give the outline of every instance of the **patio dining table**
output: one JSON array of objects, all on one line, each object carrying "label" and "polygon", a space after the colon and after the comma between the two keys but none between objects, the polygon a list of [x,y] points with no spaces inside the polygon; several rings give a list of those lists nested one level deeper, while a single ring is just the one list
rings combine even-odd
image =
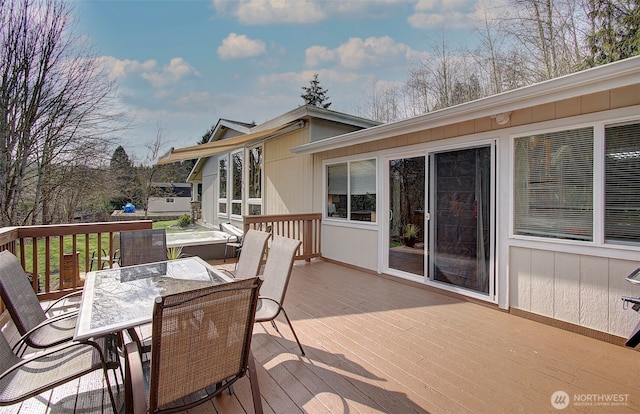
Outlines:
[{"label": "patio dining table", "polygon": [[198,257],[187,258],[88,272],[86,276],[77,322],[74,339],[81,340],[106,334],[119,332],[152,322],[153,305],[156,297],[200,288],[211,285],[231,282],[231,278]]}]

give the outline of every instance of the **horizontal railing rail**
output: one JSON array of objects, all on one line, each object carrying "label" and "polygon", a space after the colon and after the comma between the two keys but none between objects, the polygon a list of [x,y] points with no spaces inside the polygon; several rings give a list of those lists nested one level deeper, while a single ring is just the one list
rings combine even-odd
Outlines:
[{"label": "horizontal railing rail", "polygon": [[[70,292],[82,289],[84,273],[99,269],[105,266],[112,267],[114,254],[119,247],[114,242],[114,236],[121,231],[148,229],[152,228],[152,220],[138,220],[91,223],[5,227],[0,229],[0,251],[8,250],[17,256],[30,279],[33,287],[41,301],[54,300]],[[272,234],[296,239],[302,242],[296,256],[296,260],[310,260],[316,257],[321,257],[320,243],[321,225],[321,213],[244,216],[245,231],[251,228],[268,231]],[[5,312],[5,305],[0,301],[0,316]]]},{"label": "horizontal railing rail", "polygon": [[278,235],[299,240],[301,244],[296,255],[295,259],[310,261],[312,258],[321,257],[321,225],[322,213],[307,213],[303,214],[263,215],[243,216],[244,230],[246,233],[249,229],[253,229],[270,232],[273,235]]},{"label": "horizontal railing rail", "polygon": [[[71,291],[82,289],[81,275],[89,271],[101,268],[108,260],[109,268],[113,266],[112,258],[118,247],[114,243],[114,235],[121,231],[144,229],[152,229],[152,221],[148,220],[109,222],[51,225],[7,227],[0,229],[0,251],[9,250],[18,257],[41,301],[56,299]],[[0,314],[5,311],[4,305],[0,302]]]}]

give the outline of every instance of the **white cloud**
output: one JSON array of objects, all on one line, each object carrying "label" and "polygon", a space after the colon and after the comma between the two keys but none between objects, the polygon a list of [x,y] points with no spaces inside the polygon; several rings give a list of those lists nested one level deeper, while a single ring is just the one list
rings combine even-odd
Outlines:
[{"label": "white cloud", "polygon": [[241,0],[237,1],[221,0],[213,0],[213,5],[218,13],[227,14],[236,17],[241,24],[250,25],[289,24],[309,24],[328,20],[332,18],[352,18],[356,16],[360,18],[382,18],[402,12],[403,6],[414,4],[416,0],[383,0],[349,1],[337,0],[333,1],[321,0]]},{"label": "white cloud", "polygon": [[178,58],[172,58],[169,64],[163,67],[162,71],[150,72],[144,72],[141,76],[152,84],[155,88],[161,88],[171,84],[173,84],[190,75],[199,76],[199,74],[196,69],[191,66],[181,58],[177,57]]},{"label": "white cloud", "polygon": [[419,0],[414,6],[415,13],[408,18],[408,22],[411,27],[418,29],[433,29],[439,27],[453,28],[457,29],[468,28],[470,23],[474,21],[478,0]]},{"label": "white cloud", "polygon": [[235,16],[241,24],[254,25],[293,23],[303,24],[321,21],[325,19],[326,15],[317,2],[312,0],[244,0],[231,2],[227,0],[214,0],[213,4],[216,10],[229,13]]},{"label": "white cloud", "polygon": [[[149,60],[142,62],[135,60],[119,60],[110,56],[99,57],[100,63],[108,74],[109,79],[122,81],[130,75],[135,75],[140,74],[140,77],[148,81],[153,87],[160,88],[173,84],[190,75],[199,76],[199,72],[180,57],[172,58],[169,63],[159,71],[157,61],[153,60]],[[133,82],[133,77],[128,79]]]},{"label": "white cloud", "polygon": [[310,67],[316,67],[321,65],[325,62],[331,62],[336,60],[336,52],[329,49],[323,46],[319,46],[315,45],[310,47],[306,49],[305,54],[305,64]]},{"label": "white cloud", "polygon": [[266,43],[259,39],[255,40],[249,38],[245,35],[239,35],[235,33],[230,33],[222,42],[221,46],[218,47],[217,51],[220,58],[224,60],[249,58],[261,55],[266,51]]},{"label": "white cloud", "polygon": [[344,68],[352,70],[356,70],[368,67],[377,67],[394,66],[398,64],[404,64],[413,53],[410,47],[405,44],[396,42],[390,36],[370,37],[366,39],[356,38],[352,38],[332,51],[323,46],[313,46],[307,49],[305,53],[306,59],[305,63],[310,67],[318,67],[323,64],[335,62]]},{"label": "white cloud", "polygon": [[144,62],[140,62],[136,60],[119,60],[111,56],[99,57],[100,64],[104,67],[108,74],[109,79],[114,80],[124,78],[127,74],[145,71],[149,71],[154,69],[157,63],[155,60],[148,60]]},{"label": "white cloud", "polygon": [[204,108],[211,103],[213,99],[212,94],[208,91],[191,91],[180,97],[175,101],[175,105],[190,108]]}]

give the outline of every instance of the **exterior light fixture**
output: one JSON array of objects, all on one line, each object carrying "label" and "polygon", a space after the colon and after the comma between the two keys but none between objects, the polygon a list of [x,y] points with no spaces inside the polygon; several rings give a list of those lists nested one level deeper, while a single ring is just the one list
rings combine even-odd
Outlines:
[{"label": "exterior light fixture", "polygon": [[498,125],[504,125],[508,123],[510,119],[511,111],[507,112],[503,112],[492,116],[490,117],[494,119]]}]

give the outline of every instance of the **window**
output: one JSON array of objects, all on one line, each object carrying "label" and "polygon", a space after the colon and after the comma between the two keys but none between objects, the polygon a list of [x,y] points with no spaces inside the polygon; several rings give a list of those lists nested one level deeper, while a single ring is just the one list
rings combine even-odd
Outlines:
[{"label": "window", "polygon": [[218,197],[218,213],[222,215],[227,215],[227,192],[228,162],[228,158],[229,157],[225,156],[219,159],[219,174]]},{"label": "window", "polygon": [[628,124],[608,126],[605,130],[605,242],[632,243],[640,243],[640,123],[628,123]]},{"label": "window", "polygon": [[376,222],[376,159],[366,160],[327,165],[327,217],[352,221]]},{"label": "window", "polygon": [[342,164],[332,165],[327,167],[327,186],[328,196],[327,217],[340,218],[347,218],[347,163]]},{"label": "window", "polygon": [[248,197],[247,201],[248,207],[248,215],[260,215],[262,210],[262,195],[261,191],[262,183],[262,147],[250,148],[248,154]]},{"label": "window", "polygon": [[[257,147],[246,150],[244,149],[219,156],[218,214],[226,218],[232,216],[242,216],[243,214],[256,215],[262,214],[262,147]],[[247,162],[245,167],[245,157]]]},{"label": "window", "polygon": [[582,128],[516,138],[514,160],[515,169],[514,186],[514,233],[518,235],[528,235],[564,239],[593,241],[593,163],[594,157],[593,128]]},{"label": "window", "polygon": [[243,154],[241,150],[232,154],[232,168],[231,172],[232,176],[232,187],[231,191],[232,195],[231,204],[231,215],[242,215],[242,186]]}]

